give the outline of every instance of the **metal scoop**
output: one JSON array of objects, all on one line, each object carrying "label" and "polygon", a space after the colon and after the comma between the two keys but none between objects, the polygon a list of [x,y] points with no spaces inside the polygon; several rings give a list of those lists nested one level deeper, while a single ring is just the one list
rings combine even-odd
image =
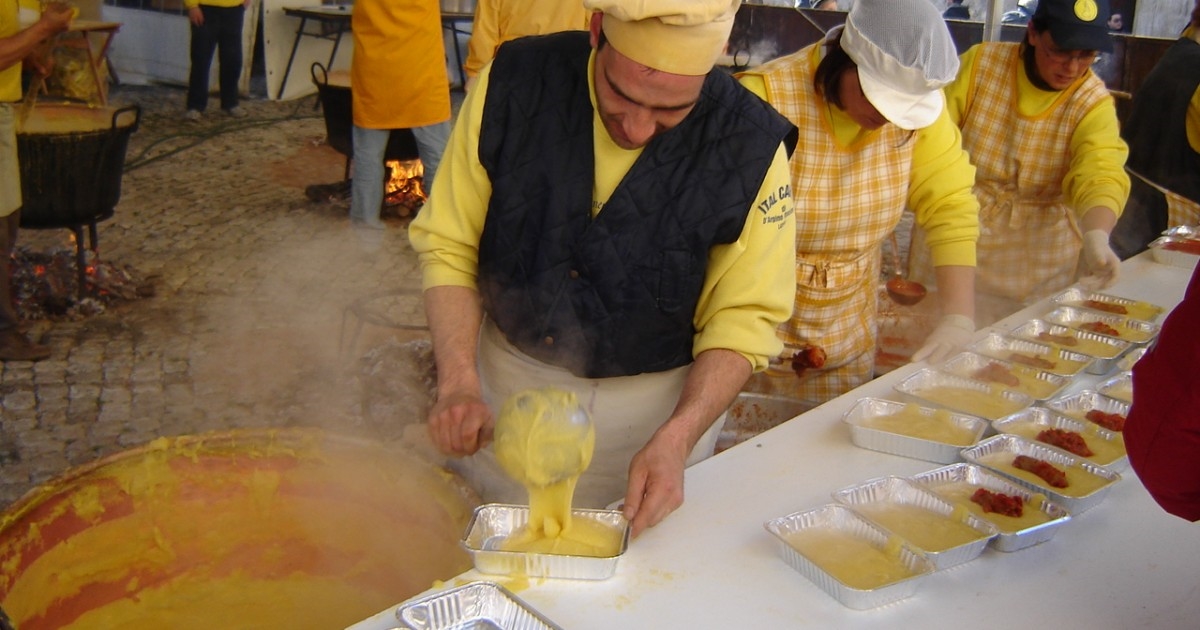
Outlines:
[{"label": "metal scoop", "polygon": [[902,273],[899,252],[899,247],[894,231],[890,236],[894,268],[894,277],[887,281],[885,286],[889,296],[892,300],[901,305],[910,306],[917,304],[927,295],[927,290],[921,283],[905,279]]},{"label": "metal scoop", "polygon": [[494,448],[499,462],[509,475],[522,484],[532,487],[545,487],[579,476],[590,464],[594,447],[594,426],[588,414],[580,405],[574,393],[552,388],[521,391],[511,397],[503,406],[496,420]]}]

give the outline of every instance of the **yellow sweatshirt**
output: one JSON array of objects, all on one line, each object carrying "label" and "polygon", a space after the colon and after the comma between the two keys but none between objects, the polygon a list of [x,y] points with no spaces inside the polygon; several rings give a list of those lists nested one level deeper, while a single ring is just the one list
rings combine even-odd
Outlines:
[{"label": "yellow sweatshirt", "polygon": [[[781,190],[791,190],[786,151],[781,144],[751,207],[770,208],[765,215],[757,211],[750,212],[742,233],[736,242],[715,247],[710,252],[705,281],[693,320],[697,332],[693,346],[693,357],[708,349],[728,349],[744,356],[756,372],[763,369],[783,348],[774,330],[791,315],[794,293],[794,218],[790,196],[771,205],[767,200]],[[466,94],[428,201],[409,228],[410,241],[420,257],[424,288],[449,285],[476,288],[479,244],[492,187],[485,170],[479,162],[477,148],[491,65],[482,69],[477,86]],[[593,187],[593,216],[602,211],[602,207],[642,151],[622,149],[613,143],[595,111],[595,91],[592,83],[595,177]],[[587,71],[591,83],[595,59],[594,51]]]},{"label": "yellow sweatshirt", "polygon": [[[1114,101],[1107,98],[1085,115],[1074,130],[1069,145],[1072,161],[1063,183],[1063,191],[1072,208],[1080,215],[1097,206],[1108,208],[1120,217],[1129,195],[1130,183],[1124,169],[1128,148],[1120,136]],[[956,125],[960,126],[967,113],[979,46],[975,46],[960,56],[960,69],[956,80],[944,89],[950,116]],[[1022,64],[1018,64],[1019,70],[1016,79],[1016,101],[1019,112],[1026,117],[1036,117],[1050,109],[1061,96],[1061,92],[1041,90],[1032,85]]]},{"label": "yellow sweatshirt", "polygon": [[463,66],[468,77],[476,77],[484,65],[491,61],[497,48],[503,43],[519,37],[544,34],[568,30],[587,30],[592,12],[584,8],[581,0],[478,0],[468,47],[468,56]]},{"label": "yellow sweatshirt", "polygon": [[235,7],[245,4],[246,0],[184,0],[184,7],[190,9],[202,5],[218,7]]}]

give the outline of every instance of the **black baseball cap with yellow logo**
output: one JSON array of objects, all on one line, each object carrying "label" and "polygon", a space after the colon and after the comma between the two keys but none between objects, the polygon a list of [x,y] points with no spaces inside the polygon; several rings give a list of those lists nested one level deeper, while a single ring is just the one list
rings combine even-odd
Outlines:
[{"label": "black baseball cap with yellow logo", "polygon": [[1108,0],[1040,0],[1033,17],[1035,23],[1042,17],[1048,27],[1055,45],[1064,50],[1092,50],[1111,52],[1113,46],[1107,25],[1107,21],[1110,15],[1110,5]]}]

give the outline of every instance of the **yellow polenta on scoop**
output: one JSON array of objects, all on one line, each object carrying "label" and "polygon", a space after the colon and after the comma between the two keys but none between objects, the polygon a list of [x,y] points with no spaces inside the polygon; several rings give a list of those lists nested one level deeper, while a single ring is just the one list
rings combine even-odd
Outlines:
[{"label": "yellow polenta on scoop", "polygon": [[507,474],[526,488],[530,503],[529,522],[510,536],[501,546],[502,550],[513,551],[606,557],[619,553],[622,532],[601,523],[584,519],[572,519],[571,505],[576,483],[591,461],[595,440],[594,426],[587,414],[580,406],[575,393],[551,388],[541,388],[517,393],[504,404],[497,419],[494,434],[494,448],[498,462]]}]

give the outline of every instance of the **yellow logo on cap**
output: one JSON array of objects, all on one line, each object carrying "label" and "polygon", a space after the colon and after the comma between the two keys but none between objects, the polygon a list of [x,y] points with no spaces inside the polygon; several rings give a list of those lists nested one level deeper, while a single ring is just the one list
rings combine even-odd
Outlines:
[{"label": "yellow logo on cap", "polygon": [[1089,22],[1095,20],[1098,15],[1098,8],[1094,0],[1076,0],[1074,6],[1074,10],[1076,17],[1083,21]]}]

